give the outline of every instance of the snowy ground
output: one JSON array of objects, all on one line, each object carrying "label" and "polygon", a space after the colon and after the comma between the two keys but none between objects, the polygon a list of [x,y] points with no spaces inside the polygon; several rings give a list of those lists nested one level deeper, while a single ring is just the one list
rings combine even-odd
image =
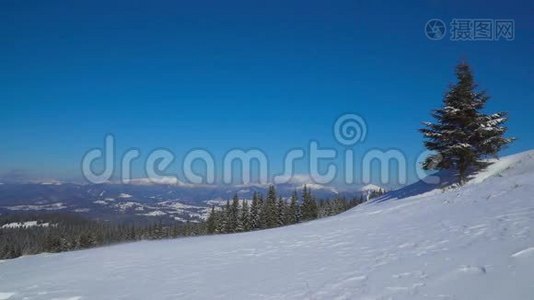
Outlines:
[{"label": "snowy ground", "polygon": [[0,299],[240,299],[533,299],[534,291],[534,151],[504,158],[463,188],[444,192],[438,190],[400,200],[392,199],[365,204],[340,215],[303,224],[257,232],[162,241],[141,242],[67,253],[29,256],[0,263]]}]

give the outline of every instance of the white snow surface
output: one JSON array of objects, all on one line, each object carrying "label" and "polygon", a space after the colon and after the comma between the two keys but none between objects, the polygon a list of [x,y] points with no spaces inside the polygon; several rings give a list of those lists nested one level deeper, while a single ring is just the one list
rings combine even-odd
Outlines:
[{"label": "white snow surface", "polygon": [[359,206],[340,215],[302,224],[262,231],[159,241],[146,241],[65,253],[28,256],[0,262],[0,295],[6,299],[46,299],[61,298],[84,299],[532,299],[534,292],[534,155],[533,151],[503,158],[462,188],[428,191],[423,194],[397,199],[391,195]]}]

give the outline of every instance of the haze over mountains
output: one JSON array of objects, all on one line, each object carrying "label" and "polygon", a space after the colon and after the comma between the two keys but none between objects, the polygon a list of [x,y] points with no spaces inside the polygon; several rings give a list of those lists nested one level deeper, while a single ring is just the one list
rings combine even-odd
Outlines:
[{"label": "haze over mountains", "polygon": [[[221,205],[236,194],[242,199],[251,199],[254,192],[266,194],[267,185],[243,185],[229,186],[203,185],[193,186],[162,183],[156,184],[138,179],[128,184],[86,184],[64,183],[56,181],[33,183],[5,183],[0,185],[0,213],[5,214],[23,211],[57,211],[78,213],[89,218],[118,222],[140,220],[152,221],[156,218],[167,220],[198,222],[205,219],[212,205]],[[350,190],[341,190],[326,185],[310,184],[313,194],[318,199],[332,198],[337,196],[349,198],[358,197],[374,189],[380,189],[380,187],[370,185],[363,188],[354,187]],[[303,184],[287,183],[276,185],[277,191],[284,197],[289,197],[293,191],[302,189]]]}]

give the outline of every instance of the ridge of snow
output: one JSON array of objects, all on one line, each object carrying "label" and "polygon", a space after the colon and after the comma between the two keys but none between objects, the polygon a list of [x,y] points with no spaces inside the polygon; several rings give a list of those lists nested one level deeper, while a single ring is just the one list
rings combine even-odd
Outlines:
[{"label": "ridge of snow", "polygon": [[383,189],[382,187],[372,184],[368,184],[359,189],[363,192],[368,191],[379,191]]},{"label": "ridge of snow", "polygon": [[131,179],[125,182],[126,184],[137,185],[172,185],[186,187],[191,187],[204,186],[202,185],[198,185],[185,183],[181,181],[177,178],[173,176],[162,176],[164,177],[156,178],[137,178]]},{"label": "ridge of snow", "polygon": [[143,214],[141,215],[147,216],[151,216],[155,217],[158,216],[162,216],[167,215],[166,213],[160,210],[156,210],[145,214]]},{"label": "ridge of snow", "polygon": [[313,191],[321,190],[325,190],[335,194],[337,194],[339,193],[337,189],[334,187],[320,184],[312,183],[306,183],[308,184],[303,184],[298,187],[297,189],[301,190],[305,187]]}]

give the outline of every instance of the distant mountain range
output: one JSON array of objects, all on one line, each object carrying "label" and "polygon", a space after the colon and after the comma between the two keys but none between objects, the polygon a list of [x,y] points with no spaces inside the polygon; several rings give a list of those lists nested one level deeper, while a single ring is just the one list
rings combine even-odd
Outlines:
[{"label": "distant mountain range", "polygon": [[[218,186],[214,185],[184,186],[173,184],[150,184],[143,181],[136,181],[129,184],[85,184],[63,183],[55,181],[36,183],[6,183],[0,184],[0,214],[9,214],[25,212],[40,212],[53,211],[77,213],[92,219],[121,222],[136,221],[172,220],[186,222],[198,222],[204,219],[212,205],[222,205],[236,193],[241,199],[247,200],[251,199],[254,191],[266,195],[267,185],[254,185]],[[348,198],[357,197],[373,189],[381,189],[373,185],[347,190],[339,190],[333,187],[314,184],[307,184],[317,199],[331,198],[337,196],[343,196]],[[288,198],[294,190],[302,190],[303,184],[286,183],[277,185],[277,193],[283,197]]]}]

